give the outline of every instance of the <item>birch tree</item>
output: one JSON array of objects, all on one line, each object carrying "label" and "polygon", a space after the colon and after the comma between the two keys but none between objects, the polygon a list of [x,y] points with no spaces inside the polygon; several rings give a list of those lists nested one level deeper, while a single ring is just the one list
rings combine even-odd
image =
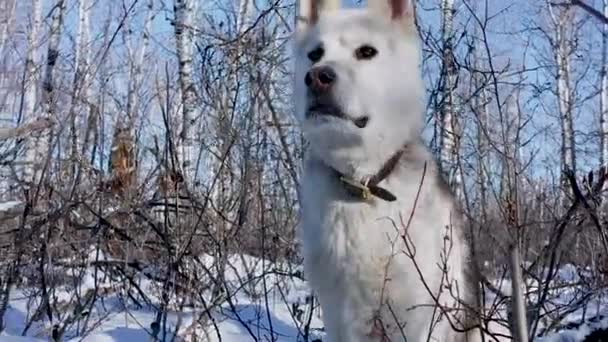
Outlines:
[{"label": "birch tree", "polygon": [[70,155],[72,167],[71,168],[71,176],[75,177],[80,157],[80,142],[79,132],[83,119],[83,115],[86,111],[82,109],[88,108],[91,100],[90,77],[90,57],[89,50],[90,12],[91,6],[88,0],[79,0],[79,8],[78,12],[79,18],[78,33],[76,43],[76,69],[74,74],[72,96],[69,116],[70,124],[70,144],[71,150]]},{"label": "birch tree", "polygon": [[237,17],[237,32],[241,35],[247,30],[247,26],[251,23],[251,17],[253,5],[251,0],[239,0],[239,7]]},{"label": "birch tree", "polygon": [[555,30],[552,43],[556,68],[556,90],[561,129],[561,149],[560,156],[562,172],[569,170],[576,172],[574,125],[574,120],[573,116],[574,108],[574,95],[571,82],[571,49],[570,34],[572,28],[574,12],[572,7],[564,7],[564,9],[558,11],[549,3],[549,14]]},{"label": "birch tree", "polygon": [[4,0],[0,2],[0,55],[2,55],[4,51],[5,45],[7,41],[11,26],[14,19],[15,12],[16,6],[16,0]]},{"label": "birch tree", "polygon": [[[42,9],[41,0],[31,0],[32,12],[32,25],[28,34],[28,47],[25,66],[25,70],[22,101],[22,114],[20,115],[24,121],[30,121],[34,120],[36,104],[37,104],[37,68],[39,64],[37,53],[37,49],[41,20],[41,15]],[[31,164],[35,161],[32,146],[26,150],[26,166],[23,170],[23,178],[27,181],[32,181],[33,173],[33,168]]]},{"label": "birch tree", "polygon": [[181,127],[177,146],[178,160],[180,164],[183,177],[186,182],[194,182],[194,144],[192,132],[192,122],[197,118],[196,101],[196,94],[195,85],[193,79],[193,30],[194,0],[175,0],[174,6],[175,24],[175,35],[177,50],[177,54],[179,65],[179,84],[181,93],[182,105],[182,117],[180,121]]},{"label": "birch tree", "polygon": [[[478,199],[480,204],[481,218],[482,225],[486,222],[487,218],[488,184],[488,176],[489,158],[490,146],[488,137],[490,128],[489,121],[489,97],[487,87],[485,84],[485,80],[481,72],[476,72],[473,76],[473,83],[476,89],[480,89],[479,96],[474,97],[473,109],[476,117],[477,135],[477,172],[479,185],[478,188]],[[473,47],[474,69],[480,71],[482,66],[478,47]]]},{"label": "birch tree", "polygon": [[[605,22],[602,26],[602,46],[601,69],[600,74],[601,78],[600,101],[600,126],[601,130],[600,134],[601,138],[601,144],[600,165],[603,167],[608,169],[608,22]],[[603,0],[603,15],[608,18],[608,0]]]},{"label": "birch tree", "polygon": [[442,72],[445,78],[443,88],[443,104],[441,108],[441,131],[440,142],[441,154],[441,165],[444,172],[449,178],[452,187],[459,198],[461,194],[462,176],[458,164],[459,138],[457,130],[459,115],[458,101],[456,92],[458,73],[455,62],[454,47],[454,28],[455,0],[442,0],[441,4],[442,16],[442,38],[443,44],[442,57],[443,63]]},{"label": "birch tree", "polygon": [[138,91],[140,90],[142,83],[143,70],[145,58],[150,41],[150,31],[152,22],[154,18],[154,0],[148,0],[146,7],[146,16],[144,20],[143,29],[141,37],[141,44],[138,46],[137,51],[132,52],[132,42],[128,41],[128,47],[130,59],[129,80],[126,110],[127,122],[126,126],[131,129],[139,110],[139,102]]},{"label": "birch tree", "polygon": [[[42,104],[43,108],[43,115],[50,120],[55,120],[56,111],[55,104],[55,84],[54,75],[55,69],[59,56],[59,49],[66,6],[66,0],[57,0],[52,9],[52,19],[49,34],[46,68],[44,72]],[[35,183],[40,181],[47,163],[51,156],[50,145],[53,133],[52,130],[47,130],[34,137],[35,142],[32,161],[33,159],[33,176],[30,182]]]},{"label": "birch tree", "polygon": [[519,103],[520,92],[516,91],[517,97],[513,95],[506,99],[506,117],[501,118],[504,133],[503,142],[504,151],[503,156],[503,183],[505,188],[503,200],[507,225],[512,234],[512,240],[510,248],[510,270],[512,281],[511,314],[512,312],[511,327],[516,342],[528,342],[528,327],[526,313],[526,297],[524,291],[525,285],[522,274],[521,249],[524,238],[524,232],[522,222],[522,211],[521,188],[519,176],[520,172],[520,152],[521,144],[520,139],[522,127],[522,116]]}]

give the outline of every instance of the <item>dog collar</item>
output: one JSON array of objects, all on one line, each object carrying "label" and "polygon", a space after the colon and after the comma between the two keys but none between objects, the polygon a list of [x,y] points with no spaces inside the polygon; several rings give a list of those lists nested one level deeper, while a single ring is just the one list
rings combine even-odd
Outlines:
[{"label": "dog collar", "polygon": [[388,177],[394,170],[398,162],[405,150],[405,147],[393,154],[376,174],[364,180],[355,180],[342,174],[336,170],[338,178],[348,192],[352,195],[366,201],[370,200],[372,196],[374,196],[386,201],[391,202],[395,201],[398,198],[388,190],[382,187],[378,186],[378,184]]}]

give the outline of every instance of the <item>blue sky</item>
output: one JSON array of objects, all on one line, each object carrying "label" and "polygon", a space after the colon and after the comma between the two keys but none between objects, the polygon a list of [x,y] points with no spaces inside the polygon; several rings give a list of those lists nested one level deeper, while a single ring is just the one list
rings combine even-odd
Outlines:
[{"label": "blue sky", "polygon": [[[547,23],[538,9],[544,5],[544,1],[513,0],[509,1],[488,0],[490,15],[500,13],[489,25],[488,34],[497,69],[509,65],[515,70],[524,66],[529,69],[538,69],[526,73],[526,81],[547,88],[537,96],[532,94],[532,87],[527,88],[526,102],[522,104],[526,114],[533,119],[529,128],[531,132],[543,129],[543,133],[528,147],[527,154],[539,150],[543,158],[538,158],[539,163],[544,159],[556,162],[560,143],[560,129],[555,115],[556,109],[556,99],[548,91],[552,86],[553,81],[550,69],[552,61],[544,58],[549,56],[550,50],[541,35],[521,31],[532,26],[545,27]],[[583,97],[592,94],[599,83],[597,76],[598,24],[591,20],[585,25],[580,44],[589,51],[576,56],[577,63],[584,64],[590,59],[594,60],[589,73],[581,77],[582,92],[578,96]],[[158,14],[154,22],[153,37],[150,47],[157,54],[171,61],[174,47],[172,39],[173,29],[168,20],[171,16],[171,1],[165,1],[168,7]],[[110,30],[115,30],[117,18],[121,15],[122,0],[95,0],[95,13],[91,21],[93,37],[98,47],[103,38],[100,33],[110,10],[115,18]],[[579,131],[586,134],[598,130],[597,114],[598,102],[597,97],[593,97],[577,108],[576,126]],[[77,28],[77,1],[69,0],[66,28],[69,36],[64,36],[62,42],[65,59],[68,63],[72,60],[73,42]],[[437,6],[438,0],[422,0],[418,5],[418,15],[422,24],[438,34],[440,27],[440,18]],[[584,168],[596,167],[597,159],[592,153],[597,144],[583,141],[584,134],[580,134],[579,147],[590,150],[578,156],[579,164]],[[457,8],[457,29],[460,33],[465,29],[470,32],[473,28],[469,15],[461,0],[456,0]],[[19,24],[27,24],[30,13],[27,9],[29,2],[19,2],[21,7],[18,20]],[[112,51],[114,64],[124,62],[124,49],[117,48]],[[131,20],[135,30],[141,27],[142,14]],[[163,67],[164,62],[159,59],[147,66],[154,68]],[[45,0],[44,16],[48,13],[51,1]],[[114,46],[119,48],[123,43],[120,33]],[[257,0],[260,8],[264,8],[269,0]],[[355,6],[356,0],[346,0],[345,6]],[[222,1],[227,5],[237,6],[238,2]],[[589,1],[592,5],[599,5],[598,0]],[[147,0],[140,0],[141,9]],[[471,4],[484,2],[470,0]],[[120,83],[115,83],[115,87],[121,87]],[[438,69],[429,69],[435,73]],[[125,0],[127,4],[132,0]],[[522,57],[527,50],[526,57]]]}]

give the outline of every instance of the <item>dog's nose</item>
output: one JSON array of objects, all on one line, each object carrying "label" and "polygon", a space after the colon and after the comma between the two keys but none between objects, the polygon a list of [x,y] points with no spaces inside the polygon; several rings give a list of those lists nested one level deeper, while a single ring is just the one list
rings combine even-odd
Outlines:
[{"label": "dog's nose", "polygon": [[323,92],[328,90],[334,83],[337,77],[337,76],[333,69],[327,66],[326,66],[312,68],[306,75],[305,78],[305,84],[312,90],[316,92]]}]

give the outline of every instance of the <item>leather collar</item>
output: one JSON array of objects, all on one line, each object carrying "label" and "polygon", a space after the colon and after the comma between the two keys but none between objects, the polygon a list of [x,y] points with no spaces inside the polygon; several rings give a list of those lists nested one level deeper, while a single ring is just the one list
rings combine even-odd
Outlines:
[{"label": "leather collar", "polygon": [[352,195],[366,201],[372,198],[370,196],[375,196],[385,201],[392,202],[398,198],[388,190],[377,185],[388,177],[395,169],[400,159],[405,151],[405,147],[395,152],[383,165],[377,173],[366,179],[360,180],[355,180],[341,173],[334,169],[334,171],[346,190]]}]

